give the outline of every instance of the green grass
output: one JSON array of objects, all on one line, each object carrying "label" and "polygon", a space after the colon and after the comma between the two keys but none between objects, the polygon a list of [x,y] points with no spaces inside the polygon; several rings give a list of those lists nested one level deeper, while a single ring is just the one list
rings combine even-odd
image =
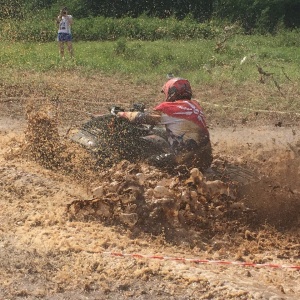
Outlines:
[{"label": "green grass", "polygon": [[[45,72],[51,70],[64,69],[79,70],[85,72],[95,72],[99,71],[111,74],[129,75],[135,78],[145,78],[150,80],[159,74],[171,73],[200,81],[211,83],[222,80],[226,80],[239,83],[257,80],[257,64],[281,79],[284,79],[283,69],[293,80],[299,80],[300,53],[299,55],[299,45],[279,46],[282,36],[271,36],[267,37],[236,35],[228,40],[218,52],[215,48],[218,40],[211,40],[201,39],[189,41],[183,41],[173,40],[169,41],[161,40],[151,42],[147,41],[129,41],[122,39],[115,41],[74,42],[75,60],[70,60],[66,52],[66,61],[61,61],[58,54],[58,48],[56,42],[46,43],[24,43],[0,42],[0,65],[2,69],[9,68],[26,71]],[[241,59],[247,57],[244,63],[240,65]]]}]

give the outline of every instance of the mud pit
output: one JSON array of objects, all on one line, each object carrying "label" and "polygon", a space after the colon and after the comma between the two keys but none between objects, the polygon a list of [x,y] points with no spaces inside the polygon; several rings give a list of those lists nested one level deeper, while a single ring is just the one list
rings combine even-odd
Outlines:
[{"label": "mud pit", "polygon": [[[215,163],[236,166],[255,171],[254,179],[238,186],[235,196],[224,193],[213,197],[200,197],[197,192],[197,207],[191,203],[198,187],[187,181],[189,175],[171,176],[141,163],[121,162],[110,169],[98,170],[92,169],[93,162],[82,149],[70,144],[64,137],[69,126],[79,121],[75,113],[73,120],[66,109],[64,122],[58,123],[58,131],[51,131],[52,136],[59,135],[60,142],[52,137],[50,142],[59,143],[59,151],[45,157],[30,155],[40,151],[41,147],[28,148],[28,120],[24,118],[26,107],[24,102],[2,103],[0,131],[1,146],[0,235],[0,277],[1,283],[0,298],[9,299],[219,299],[300,299],[300,272],[289,269],[258,268],[189,263],[175,261],[127,257],[114,257],[105,253],[117,252],[176,257],[260,263],[274,263],[282,265],[299,265],[300,251],[300,187],[299,183],[300,167],[300,146],[299,126],[278,127],[271,124],[221,128],[211,125],[211,137],[214,149]],[[156,186],[162,186],[170,190],[168,197],[154,196]],[[208,181],[212,175],[206,174]]]}]

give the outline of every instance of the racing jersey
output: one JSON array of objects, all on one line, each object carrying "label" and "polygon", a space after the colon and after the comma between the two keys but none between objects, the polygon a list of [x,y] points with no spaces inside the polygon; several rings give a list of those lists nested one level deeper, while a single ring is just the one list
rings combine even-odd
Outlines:
[{"label": "racing jersey", "polygon": [[160,124],[165,125],[168,137],[168,141],[171,147],[175,152],[181,148],[185,148],[192,143],[199,145],[209,143],[209,133],[206,125],[206,121],[202,109],[197,101],[193,100],[178,100],[174,102],[164,102],[160,104],[154,108],[155,111],[160,112],[161,115]]},{"label": "racing jersey", "polygon": [[155,125],[159,124],[165,126],[167,135],[168,142],[173,153],[177,154],[183,151],[193,151],[207,145],[210,141],[209,132],[206,125],[205,117],[201,108],[197,101],[193,100],[178,100],[174,102],[164,102],[155,107],[153,112],[118,112],[118,116],[126,118],[130,121],[139,124],[146,124]]}]

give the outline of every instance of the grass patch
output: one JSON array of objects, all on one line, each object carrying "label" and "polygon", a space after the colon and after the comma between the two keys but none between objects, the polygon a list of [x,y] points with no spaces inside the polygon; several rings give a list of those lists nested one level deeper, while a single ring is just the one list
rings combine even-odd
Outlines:
[{"label": "grass patch", "polygon": [[[300,63],[299,49],[295,42],[287,46],[279,45],[286,34],[266,37],[256,36],[234,35],[227,40],[218,48],[219,42],[222,38],[208,40],[204,39],[199,39],[187,41],[182,40],[133,41],[122,38],[116,41],[88,42],[82,41],[74,42],[75,60],[60,61],[56,42],[44,43],[33,43],[29,42],[23,43],[0,42],[0,66],[22,70],[32,70],[37,72],[65,68],[86,71],[99,71],[111,74],[123,74],[130,75],[136,78],[146,74],[150,79],[159,74],[173,73],[177,75],[193,78],[206,82],[213,82],[223,80],[228,80],[236,82],[241,82],[257,80],[257,65],[262,67],[282,78],[286,76],[279,70],[285,70],[294,81],[299,79],[298,67]],[[244,62],[240,63],[244,57]]]}]

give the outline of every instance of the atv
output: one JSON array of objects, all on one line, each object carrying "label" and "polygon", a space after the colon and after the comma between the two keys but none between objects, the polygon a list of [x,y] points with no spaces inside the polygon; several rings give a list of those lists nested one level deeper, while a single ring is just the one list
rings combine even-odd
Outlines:
[{"label": "atv", "polygon": [[[79,144],[94,155],[97,159],[99,164],[110,165],[115,162],[124,159],[133,162],[146,159],[151,156],[167,153],[169,152],[169,145],[166,139],[166,132],[164,126],[154,126],[139,124],[132,124],[126,119],[117,117],[117,112],[125,111],[124,108],[113,106],[107,114],[99,115],[94,115],[78,129],[72,132],[70,139]],[[144,112],[146,107],[142,104],[135,104],[128,111],[133,111]]]}]

